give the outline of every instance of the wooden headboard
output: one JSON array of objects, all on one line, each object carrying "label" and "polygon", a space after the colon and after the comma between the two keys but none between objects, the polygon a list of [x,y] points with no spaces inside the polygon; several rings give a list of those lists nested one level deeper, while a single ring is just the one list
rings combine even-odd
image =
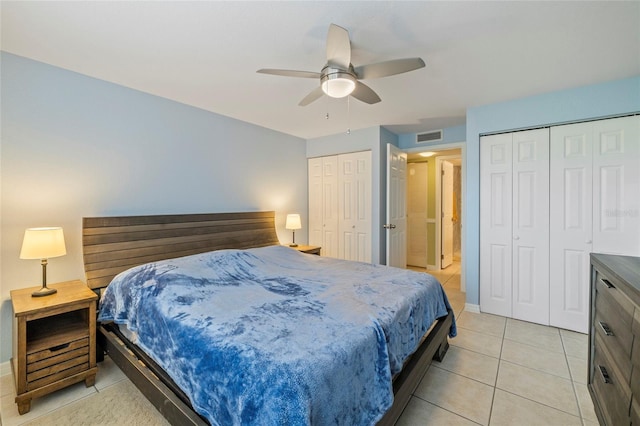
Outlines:
[{"label": "wooden headboard", "polygon": [[83,217],[83,255],[85,272],[88,286],[93,289],[106,287],[117,274],[131,267],[150,262],[222,249],[245,249],[279,244],[275,228],[275,212],[258,212],[166,215],[106,217]]}]

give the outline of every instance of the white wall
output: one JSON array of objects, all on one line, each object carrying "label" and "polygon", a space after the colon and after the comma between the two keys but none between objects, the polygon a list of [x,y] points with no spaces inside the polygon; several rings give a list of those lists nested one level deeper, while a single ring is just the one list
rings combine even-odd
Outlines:
[{"label": "white wall", "polygon": [[41,271],[40,261],[18,259],[24,230],[29,227],[55,225],[64,227],[68,255],[49,260],[48,275],[49,283],[84,278],[81,242],[81,219],[86,216],[275,210],[278,234],[283,241],[290,240],[290,232],[283,229],[286,213],[299,212],[303,219],[303,228],[297,236],[302,244],[307,242],[307,173],[305,141],[298,138],[16,56],[2,52],[1,60],[1,122],[0,169],[1,173],[0,260],[0,364],[11,357],[11,326],[13,314],[9,298],[10,290],[40,285]]}]

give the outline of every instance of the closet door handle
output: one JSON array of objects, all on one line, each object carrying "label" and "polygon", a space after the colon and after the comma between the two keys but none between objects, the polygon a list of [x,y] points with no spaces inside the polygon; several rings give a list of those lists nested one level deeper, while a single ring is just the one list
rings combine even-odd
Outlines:
[{"label": "closet door handle", "polygon": [[602,377],[603,381],[607,384],[613,383],[612,382],[608,373],[605,367],[601,365],[599,365],[598,368]]},{"label": "closet door handle", "polygon": [[604,278],[601,278],[601,280],[605,285],[606,287],[610,289],[613,288],[615,289],[615,287],[611,282]]},{"label": "closet door handle", "polygon": [[518,236],[514,236],[513,238],[514,240],[518,240],[521,238]]},{"label": "closet door handle", "polygon": [[613,336],[614,334],[611,329],[607,324],[602,321],[599,321],[599,324],[601,328],[607,336]]}]

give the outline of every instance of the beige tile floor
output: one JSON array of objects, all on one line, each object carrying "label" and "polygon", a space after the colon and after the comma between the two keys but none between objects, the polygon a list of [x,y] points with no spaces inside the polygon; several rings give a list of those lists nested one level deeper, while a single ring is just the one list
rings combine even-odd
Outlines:
[{"label": "beige tile floor", "polygon": [[[433,274],[442,282],[456,315],[459,335],[450,341],[450,348],[443,362],[431,364],[397,425],[425,425],[598,425],[586,384],[587,357],[587,336],[571,332],[491,315],[464,312],[465,294],[460,292],[460,264],[456,262],[448,268]],[[23,416],[19,416],[14,402],[15,392],[11,375],[1,376],[0,381],[0,424],[8,426],[45,424],[51,421],[51,413],[66,411],[87,400],[114,386],[121,385],[129,379],[107,358],[100,364],[95,386],[87,388],[81,383],[33,401],[31,411]],[[163,424],[164,420],[150,414],[150,425]],[[141,409],[155,410],[149,403]]]},{"label": "beige tile floor", "polygon": [[450,340],[450,348],[442,363],[435,362],[430,366],[399,421],[396,425],[550,425],[554,426],[583,425],[599,425],[596,417],[587,387],[587,357],[588,335],[487,314],[464,311],[465,295],[459,291],[460,279],[458,263],[442,271],[434,274],[442,283],[456,315],[459,336]]}]

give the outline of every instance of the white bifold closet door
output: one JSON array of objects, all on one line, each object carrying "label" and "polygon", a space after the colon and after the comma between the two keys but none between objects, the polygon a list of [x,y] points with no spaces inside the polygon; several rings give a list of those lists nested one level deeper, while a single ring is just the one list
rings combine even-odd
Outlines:
[{"label": "white bifold closet door", "polygon": [[314,158],[308,160],[309,231],[309,245],[321,246],[323,256],[367,262],[371,262],[372,254],[371,240],[372,214],[372,184],[371,151],[359,152]]},{"label": "white bifold closet door", "polygon": [[640,117],[636,116],[551,127],[550,200],[550,324],[562,328],[587,333],[589,321],[589,254],[592,252],[640,256]]},{"label": "white bifold closet door", "polygon": [[309,192],[309,245],[321,246],[321,252],[323,256],[339,258],[338,243],[338,156],[333,156],[312,158],[308,160]]},{"label": "white bifold closet door", "polygon": [[482,137],[480,143],[481,180],[480,185],[480,303],[481,311],[543,324],[549,324],[549,129],[534,130],[486,136]]},{"label": "white bifold closet door", "polygon": [[339,177],[338,184],[338,242],[339,258],[365,262],[371,262],[371,229],[372,223],[371,184],[372,180],[371,159],[371,151],[365,151],[338,155],[338,162]]}]

